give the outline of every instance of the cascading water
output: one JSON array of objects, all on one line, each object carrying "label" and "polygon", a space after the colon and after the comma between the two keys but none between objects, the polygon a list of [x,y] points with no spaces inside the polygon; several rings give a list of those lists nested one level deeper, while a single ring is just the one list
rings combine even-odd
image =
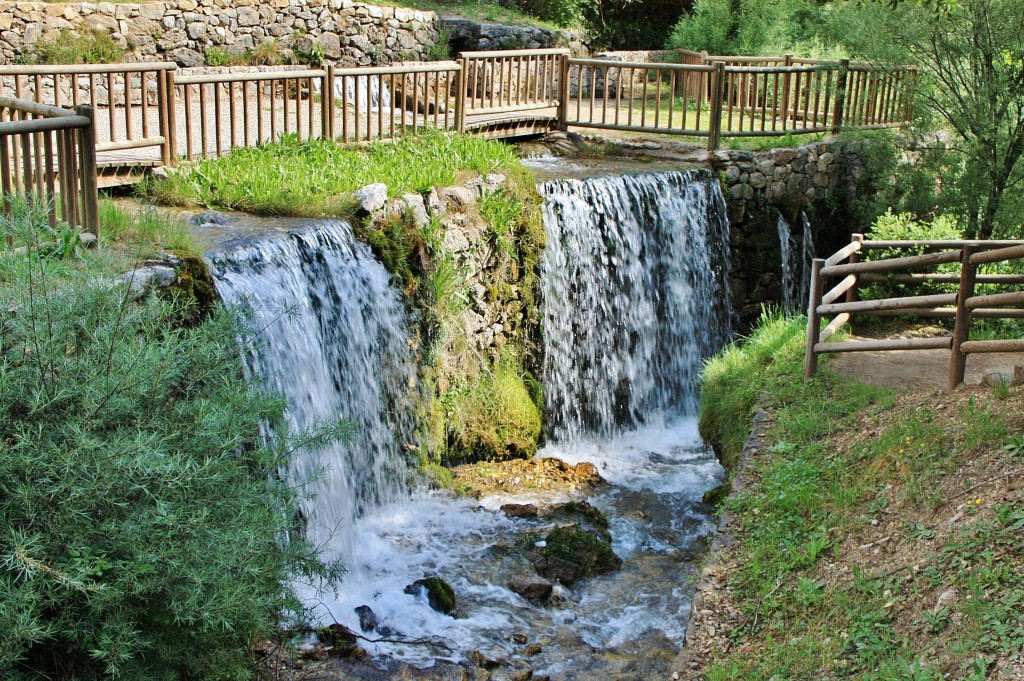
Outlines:
[{"label": "cascading water", "polygon": [[406,317],[400,297],[389,285],[389,275],[367,246],[356,241],[347,223],[327,222],[307,230],[239,246],[211,254],[208,259],[218,292],[225,302],[249,308],[257,334],[246,363],[264,385],[284,396],[288,401],[287,420],[295,432],[341,417],[355,426],[352,441],[296,458],[290,472],[295,483],[316,479],[316,496],[305,510],[310,538],[320,544],[329,543],[337,555],[351,556],[355,521],[367,510],[405,494],[406,463],[399,454],[402,444],[412,440],[413,425],[408,404],[400,404],[415,374],[407,341]]},{"label": "cascading water", "polygon": [[781,302],[783,309],[789,312],[799,312],[806,301],[809,289],[811,263],[814,257],[814,246],[811,225],[806,213],[801,212],[802,232],[799,243],[793,232],[789,222],[780,211],[777,222],[777,229],[780,246],[780,258],[782,278],[782,298]]},{"label": "cascading water", "polygon": [[729,333],[728,270],[728,226],[722,194],[709,174],[697,170],[659,174],[553,181],[542,186],[548,243],[543,257],[546,414],[548,430],[555,440],[569,440],[585,434],[610,435],[666,416],[694,414],[695,389],[702,358],[723,345]]},{"label": "cascading water", "polygon": [[[292,472],[296,480],[323,466],[318,500],[308,513],[311,536],[345,559],[349,572],[337,595],[321,595],[320,617],[360,631],[358,608],[369,606],[378,622],[367,635],[385,640],[368,647],[377,664],[433,665],[438,659],[461,660],[473,649],[512,659],[554,679],[646,677],[664,672],[683,636],[689,610],[688,579],[698,569],[690,554],[714,526],[701,495],[721,479],[721,468],[696,434],[695,383],[702,358],[727,340],[730,323],[727,286],[728,226],[719,187],[708,173],[691,171],[544,183],[547,249],[543,264],[546,393],[551,444],[538,455],[595,463],[608,483],[587,499],[610,516],[613,549],[625,562],[618,572],[579,583],[545,606],[526,601],[509,588],[510,575],[524,569],[516,545],[544,530],[545,519],[506,517],[497,507],[507,502],[547,504],[566,496],[494,496],[477,501],[424,490],[401,490],[406,471],[400,451],[412,438],[407,400],[413,375],[400,296],[388,286],[388,275],[342,223],[326,223],[306,231],[224,251],[209,258],[222,296],[253,308],[263,343],[247,362],[268,386],[282,391],[289,400],[289,419],[298,428],[338,414],[356,423],[355,441],[317,456],[302,455]],[[456,618],[432,610],[423,595],[409,595],[404,587],[429,575],[441,575],[454,587],[459,606]],[[541,644],[542,652],[526,654],[524,641]],[[295,313],[278,317],[279,309],[292,307]],[[394,642],[420,640],[420,646]]]}]

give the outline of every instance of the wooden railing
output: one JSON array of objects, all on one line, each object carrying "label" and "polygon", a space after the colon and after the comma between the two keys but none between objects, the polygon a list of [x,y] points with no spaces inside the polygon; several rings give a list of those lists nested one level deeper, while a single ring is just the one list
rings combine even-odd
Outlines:
[{"label": "wooden railing", "polygon": [[232,73],[180,76],[171,71],[169,109],[171,147],[187,160],[221,156],[240,146],[255,146],[278,139],[280,134],[295,134],[301,140],[317,137],[332,139],[333,109],[331,75],[328,70],[282,70],[256,73]]},{"label": "wooden railing", "polygon": [[563,71],[570,52],[566,49],[539,49],[527,50],[462,52],[459,56],[465,83],[465,110],[467,114],[488,114],[520,112],[557,107],[567,98],[560,98]]},{"label": "wooden railing", "polygon": [[178,66],[170,62],[137,64],[79,65],[0,66],[0,79],[4,95],[58,108],[88,104],[95,114],[93,130],[97,153],[115,152],[159,147],[159,161],[166,165],[174,159],[169,141],[168,128],[167,76]]},{"label": "wooden railing", "polygon": [[93,124],[93,111],[88,105],[77,105],[75,112],[30,101],[0,96],[0,190],[3,196],[3,213],[9,216],[15,195],[22,195],[34,202],[43,202],[47,207],[50,225],[55,227],[60,220],[98,236],[98,198],[96,164],[96,147]]},{"label": "wooden railing", "polygon": [[[950,351],[949,390],[955,389],[964,379],[967,355],[976,353],[1024,351],[1024,339],[970,341],[970,323],[975,318],[1024,318],[1024,290],[999,291],[1000,287],[1024,285],[1024,274],[979,273],[979,266],[1024,259],[1024,241],[871,241],[856,233],[850,243],[828,258],[813,260],[808,307],[807,347],[805,357],[805,378],[815,376],[819,354],[840,352],[945,349]],[[899,314],[954,319],[954,329],[949,337],[827,342],[855,314],[888,316]],[[884,282],[909,285],[933,284],[956,285],[958,291],[858,301],[858,289],[861,284]],[[892,251],[908,250],[929,252],[919,254],[870,260],[862,259],[862,253],[881,249]],[[909,272],[951,263],[959,264],[959,273],[941,272]],[[825,281],[839,278],[838,282],[826,291]],[[992,290],[978,296],[976,289],[980,285]],[[821,329],[822,320],[829,317],[829,323]]]},{"label": "wooden railing", "polygon": [[564,83],[577,85],[562,96],[565,101],[575,94],[575,102],[569,102],[563,124],[581,127],[706,137],[710,149],[718,148],[721,137],[760,137],[900,126],[911,122],[910,93],[916,79],[916,71],[908,67],[885,68],[871,65],[771,57],[735,57],[701,56],[701,63],[691,56],[686,64],[634,63],[596,59],[567,59],[569,73]]},{"label": "wooden railing", "polygon": [[464,131],[464,107],[466,99],[458,96],[463,90],[463,66],[453,61],[413,63],[386,67],[361,67],[336,69],[327,80],[335,84],[330,94],[337,105],[330,108],[341,121],[334,121],[332,137],[344,143],[369,141],[394,138],[428,128]]}]

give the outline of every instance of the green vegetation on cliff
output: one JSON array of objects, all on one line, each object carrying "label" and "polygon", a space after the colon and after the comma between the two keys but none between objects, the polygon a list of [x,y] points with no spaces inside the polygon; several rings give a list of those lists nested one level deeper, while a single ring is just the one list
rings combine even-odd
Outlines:
[{"label": "green vegetation on cliff", "polygon": [[[1022,460],[1019,430],[1024,406],[1020,389],[964,387],[949,395],[898,393],[834,375],[826,364],[813,381],[802,381],[803,319],[765,319],[748,340],[730,347],[708,365],[701,427],[723,451],[734,452],[749,430],[752,404],[761,395],[765,415],[759,447],[743,465],[744,488],[727,501],[734,543],[718,557],[726,602],[718,601],[719,613],[733,612],[706,641],[698,630],[695,645],[712,649],[700,676],[711,681],[827,678],[877,681],[1016,678],[1024,645],[1024,585],[1012,576],[1024,571],[1024,493],[1019,484]],[[726,423],[724,406],[732,405],[731,424]]]}]

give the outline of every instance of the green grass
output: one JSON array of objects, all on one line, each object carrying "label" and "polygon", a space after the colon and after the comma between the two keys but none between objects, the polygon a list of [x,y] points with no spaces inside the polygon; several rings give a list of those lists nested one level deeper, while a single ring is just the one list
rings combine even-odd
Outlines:
[{"label": "green grass", "polygon": [[124,60],[124,49],[111,38],[110,34],[103,31],[97,31],[80,35],[62,28],[54,37],[41,40],[37,43],[19,60],[24,64],[54,64],[59,65],[82,64],[101,64],[118,63]]},{"label": "green grass", "polygon": [[456,15],[479,21],[517,26],[546,28],[557,31],[560,27],[554,24],[537,19],[514,8],[502,4],[495,0],[467,0],[463,2],[456,0],[445,1],[441,0],[403,0],[399,1],[383,0],[375,4],[389,6],[406,7],[443,14]]},{"label": "green grass", "polygon": [[[1008,407],[1005,394],[965,396],[942,409],[926,398],[906,405],[895,392],[836,377],[825,367],[813,381],[802,381],[803,320],[768,316],[745,342],[729,348],[707,364],[701,426],[725,452],[734,452],[749,428],[749,415],[759,394],[769,415],[765,445],[746,469],[747,486],[728,502],[738,541],[726,583],[741,613],[730,635],[735,644],[704,671],[708,681],[829,678],[892,681],[899,679],[934,681],[943,678],[983,679],[994,656],[1019,657],[1024,639],[1024,584],[1010,577],[1024,568],[1024,497],[1017,493],[993,503],[992,512],[973,511],[969,504],[957,531],[940,537],[929,519],[941,508],[951,515],[964,467],[980,452],[989,452],[1007,470],[1020,463],[1020,449],[1009,434],[1019,427],[1020,403]],[[892,518],[903,517],[897,540],[915,544],[908,563],[886,571],[848,557],[850,538],[870,530],[870,518]],[[958,588],[961,599],[948,608],[933,608],[938,592]],[[736,424],[723,423],[730,412]]]},{"label": "green grass", "polygon": [[258,148],[239,148],[223,158],[202,161],[168,178],[151,182],[143,191],[158,203],[181,206],[202,206],[268,215],[315,217],[349,215],[353,207],[351,192],[365,185],[380,182],[387,184],[391,197],[410,192],[428,192],[431,188],[454,185],[462,172],[484,173],[499,170],[509,173],[522,173],[515,150],[509,146],[472,137],[432,131],[391,142],[378,142],[361,149],[342,147],[331,142],[316,140],[299,143],[293,136]]},{"label": "green grass", "polygon": [[184,219],[174,217],[151,206],[141,206],[136,210],[108,199],[101,199],[99,206],[101,240],[112,243],[123,249],[139,248],[145,255],[150,255],[162,249],[198,253],[202,252],[203,248],[190,232]]}]

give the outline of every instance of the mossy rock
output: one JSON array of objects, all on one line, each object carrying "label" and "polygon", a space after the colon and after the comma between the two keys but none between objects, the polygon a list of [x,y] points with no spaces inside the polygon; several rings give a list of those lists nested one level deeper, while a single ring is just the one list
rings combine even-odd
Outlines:
[{"label": "mossy rock", "polygon": [[731,484],[726,482],[707,491],[703,496],[702,501],[706,504],[717,507],[723,503],[728,497],[731,491]]},{"label": "mossy rock", "polygon": [[609,542],[576,527],[556,528],[545,537],[546,544],[534,559],[534,567],[540,575],[557,580],[568,587],[579,580],[613,572],[621,567],[622,561],[613,551]]},{"label": "mossy rock", "polygon": [[581,529],[593,535],[602,541],[611,544],[610,524],[606,515],[587,501],[571,501],[554,507],[545,517],[552,520],[562,522],[576,522]]},{"label": "mossy rock", "polygon": [[159,290],[160,295],[173,300],[180,306],[180,325],[190,327],[196,326],[207,319],[218,299],[213,278],[201,256],[185,251],[169,251],[176,261],[175,268],[177,275],[176,281],[170,285]]},{"label": "mossy rock", "polygon": [[415,596],[422,592],[425,593],[430,607],[439,612],[446,614],[450,614],[455,610],[456,602],[454,590],[445,580],[437,576],[432,576],[417,581],[405,587],[404,593]]}]

